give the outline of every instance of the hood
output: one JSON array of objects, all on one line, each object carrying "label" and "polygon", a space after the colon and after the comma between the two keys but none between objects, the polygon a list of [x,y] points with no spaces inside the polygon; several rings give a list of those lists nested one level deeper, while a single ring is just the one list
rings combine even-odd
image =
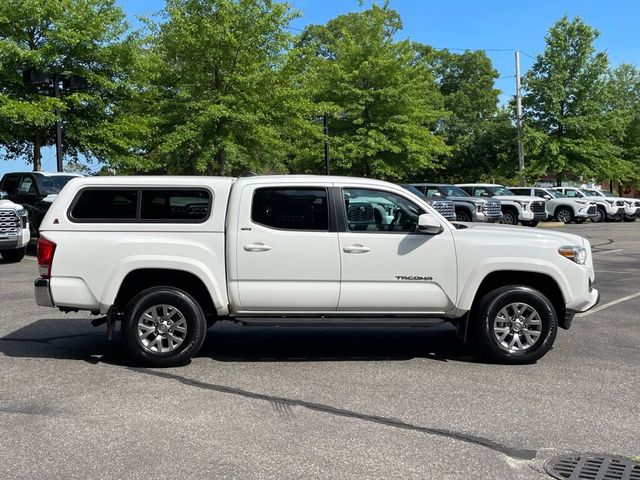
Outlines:
[{"label": "hood", "polygon": [[494,202],[499,203],[499,197],[489,197],[467,196],[448,196],[447,198],[454,201],[463,201],[475,203],[489,203]]},{"label": "hood", "polygon": [[2,200],[0,200],[0,208],[4,209],[23,210],[24,208],[22,205],[18,204],[6,199]]},{"label": "hood", "polygon": [[544,203],[545,199],[538,197],[533,196],[517,195],[505,195],[503,196],[497,196],[491,197],[500,200],[506,200],[524,202],[528,202],[541,201]]},{"label": "hood", "polygon": [[581,237],[577,235],[544,229],[538,228],[534,229],[530,227],[511,226],[495,223],[496,224],[486,223],[463,223],[468,228],[464,229],[480,235],[485,234],[492,235],[498,234],[502,236],[508,235],[513,237],[514,243],[520,240],[525,241],[554,240],[563,245],[579,245],[586,246],[585,240]]}]

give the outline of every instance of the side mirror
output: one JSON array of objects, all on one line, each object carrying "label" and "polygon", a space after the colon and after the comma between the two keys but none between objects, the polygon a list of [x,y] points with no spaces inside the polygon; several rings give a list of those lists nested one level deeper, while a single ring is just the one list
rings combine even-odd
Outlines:
[{"label": "side mirror", "polygon": [[550,196],[552,195],[546,194],[542,197],[545,198],[547,200],[551,200],[552,197]]},{"label": "side mirror", "polygon": [[4,200],[4,199],[8,198],[8,193],[4,191],[0,191],[0,200]]},{"label": "side mirror", "polygon": [[421,214],[418,219],[418,230],[426,234],[435,235],[442,233],[444,229],[438,219],[432,215],[426,214]]}]

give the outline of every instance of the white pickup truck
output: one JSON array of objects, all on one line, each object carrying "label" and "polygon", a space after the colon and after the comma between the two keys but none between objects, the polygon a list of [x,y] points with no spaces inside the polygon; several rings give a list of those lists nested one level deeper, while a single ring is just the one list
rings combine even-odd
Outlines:
[{"label": "white pickup truck", "polygon": [[35,283],[36,303],[65,311],[86,310],[105,315],[108,332],[120,320],[125,344],[136,361],[156,366],[182,364],[201,349],[208,325],[225,318],[249,325],[435,325],[447,321],[456,325],[462,338],[473,342],[492,360],[510,363],[534,362],[552,347],[558,327],[569,328],[575,312],[588,310],[598,302],[599,292],[593,288],[594,272],[589,241],[574,235],[498,225],[452,224],[417,196],[394,184],[369,179],[303,176],[258,176],[242,178],[202,177],[98,177],[78,179],[66,185],[42,221],[38,249],[39,278]]},{"label": "white pickup truck", "polygon": [[20,262],[24,257],[28,245],[30,241],[30,234],[28,213],[22,206],[7,199],[7,195],[4,191],[0,191],[0,254],[5,262]]}]

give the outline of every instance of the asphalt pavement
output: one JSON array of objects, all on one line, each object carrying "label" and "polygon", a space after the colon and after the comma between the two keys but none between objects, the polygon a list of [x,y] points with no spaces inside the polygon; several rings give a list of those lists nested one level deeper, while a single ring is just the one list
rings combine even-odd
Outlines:
[{"label": "asphalt pavement", "polygon": [[118,336],[108,343],[104,326],[93,328],[88,313],[67,314],[34,305],[33,280],[37,276],[35,258],[27,256],[21,263],[0,265],[0,478],[23,479],[149,478],[266,479],[548,479],[542,468],[544,461],[557,453],[598,452],[640,459],[640,222],[545,226],[582,235],[591,240],[602,309],[575,319],[571,331],[560,330],[553,350],[534,365],[508,366],[482,363],[456,341],[453,328],[321,328],[240,327],[225,321],[211,328],[201,353],[186,367],[148,370],[130,365]]}]

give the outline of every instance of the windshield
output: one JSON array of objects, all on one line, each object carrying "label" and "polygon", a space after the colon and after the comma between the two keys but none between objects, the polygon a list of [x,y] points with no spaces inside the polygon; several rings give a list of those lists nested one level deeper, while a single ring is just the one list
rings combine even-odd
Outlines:
[{"label": "windshield", "polygon": [[593,190],[589,190],[583,189],[582,192],[584,192],[586,196],[597,197],[602,196],[597,191]]},{"label": "windshield", "polygon": [[552,197],[557,198],[567,198],[567,196],[561,192],[560,191],[550,190],[546,190],[544,191],[552,196]]},{"label": "windshield", "polygon": [[45,177],[37,175],[36,179],[38,187],[41,193],[45,195],[58,194],[67,183],[72,179],[78,177],[74,176],[55,176]]},{"label": "windshield", "polygon": [[427,201],[427,197],[419,190],[415,187],[411,185],[407,184],[403,184],[399,185],[401,186],[408,191],[416,195],[420,198]]},{"label": "windshield", "polygon": [[447,196],[451,196],[466,197],[470,196],[468,193],[456,186],[452,185],[449,185],[442,187],[445,192]]},{"label": "windshield", "polygon": [[495,196],[499,196],[516,195],[508,189],[508,188],[500,186],[496,187],[489,187],[489,188]]},{"label": "windshield", "polygon": [[606,197],[614,197],[613,193],[609,191],[601,191],[601,194]]}]

